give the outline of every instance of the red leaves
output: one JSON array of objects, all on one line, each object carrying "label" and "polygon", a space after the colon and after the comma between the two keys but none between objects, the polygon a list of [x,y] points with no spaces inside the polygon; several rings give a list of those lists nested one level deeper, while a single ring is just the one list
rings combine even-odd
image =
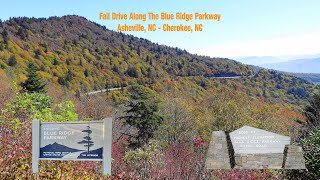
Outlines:
[{"label": "red leaves", "polygon": [[213,175],[217,177],[219,177],[219,179],[227,180],[240,179],[252,180],[269,179],[278,180],[276,179],[281,179],[285,178],[281,175],[281,173],[278,174],[274,172],[272,172],[266,169],[256,170],[245,170],[237,169],[234,169],[230,170],[219,170],[214,172]]},{"label": "red leaves", "polygon": [[204,139],[200,138],[193,138],[193,141],[194,145],[198,148],[202,148],[203,147],[205,143]]}]

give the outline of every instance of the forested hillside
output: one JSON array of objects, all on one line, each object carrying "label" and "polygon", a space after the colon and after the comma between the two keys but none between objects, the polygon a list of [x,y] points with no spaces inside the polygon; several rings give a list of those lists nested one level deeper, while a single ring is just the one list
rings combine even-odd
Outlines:
[{"label": "forested hillside", "polygon": [[99,25],[88,21],[82,17],[72,16],[68,16],[60,18],[54,17],[47,19],[14,18],[2,24],[0,30],[2,35],[1,52],[0,56],[2,69],[7,69],[7,72],[14,69],[16,75],[21,75],[22,81],[25,77],[20,73],[25,73],[24,69],[27,61],[34,61],[38,64],[40,71],[42,77],[47,80],[76,89],[81,87],[87,90],[103,88],[107,85],[112,87],[125,86],[133,82],[146,83],[165,78],[177,76],[221,76],[248,75],[252,73],[252,70],[246,66],[230,60],[218,58],[210,58],[193,55],[185,51],[178,48],[173,48],[156,44],[144,39],[140,39],[135,37],[111,31]]},{"label": "forested hillside", "polygon": [[[173,79],[180,77],[200,76],[205,77],[228,76],[249,76],[254,74],[254,70],[248,66],[235,61],[221,58],[212,58],[194,55],[180,49],[156,44],[144,39],[108,30],[104,27],[77,16],[67,16],[63,17],[52,17],[48,19],[22,18],[13,18],[0,24],[0,74],[9,76],[19,83],[25,80],[27,62],[33,61],[37,64],[40,76],[52,86],[61,85],[66,87],[75,93],[114,87],[127,86],[134,83],[145,84],[153,84],[168,79]],[[251,79],[247,79],[240,83],[247,88],[250,95],[280,99],[291,102],[296,100],[297,96],[304,98],[308,97],[313,85],[294,77],[263,71]]]},{"label": "forested hillside", "polygon": [[320,74],[316,73],[286,73],[303,79],[304,79],[308,81],[308,82],[312,82],[318,84],[320,84]]}]

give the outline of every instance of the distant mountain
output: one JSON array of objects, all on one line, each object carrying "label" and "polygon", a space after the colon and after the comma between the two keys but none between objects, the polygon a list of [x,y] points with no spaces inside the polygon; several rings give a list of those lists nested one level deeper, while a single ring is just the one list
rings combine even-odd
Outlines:
[{"label": "distant mountain", "polygon": [[265,56],[252,56],[248,57],[244,57],[234,58],[238,61],[242,63],[251,65],[260,66],[264,64],[270,63],[274,63],[285,62],[289,60],[289,59],[285,57],[281,57]]},{"label": "distant mountain", "polygon": [[320,73],[320,58],[316,58],[312,59],[302,59],[291,61],[284,62],[278,63],[274,63],[262,64],[261,66],[265,68],[271,69],[288,72],[301,73]]},{"label": "distant mountain", "polygon": [[[80,150],[67,147],[67,146],[59,144],[55,142],[55,143],[47,145],[47,146],[40,148],[40,158],[61,158],[65,155],[67,155],[64,152],[70,153],[80,151]],[[53,152],[51,153],[45,153],[47,152]]]},{"label": "distant mountain", "polygon": [[273,56],[247,56],[235,58],[235,60],[236,60],[242,63],[252,65],[259,66],[267,64],[271,64],[278,63],[287,62],[296,60],[307,59],[313,59],[320,58],[320,54],[314,54],[312,55],[291,55]]}]

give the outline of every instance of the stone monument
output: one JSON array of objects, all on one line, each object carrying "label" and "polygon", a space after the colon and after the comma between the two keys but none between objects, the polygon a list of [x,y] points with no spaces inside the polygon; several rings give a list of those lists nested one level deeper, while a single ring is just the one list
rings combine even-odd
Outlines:
[{"label": "stone monument", "polygon": [[225,132],[221,131],[214,131],[212,135],[212,140],[211,138],[210,146],[208,152],[208,157],[206,161],[206,167],[208,167],[210,169],[231,169],[231,167],[229,155],[229,150],[228,146],[227,139]]},{"label": "stone monument", "polygon": [[[206,164],[207,169],[230,169],[231,167],[241,169],[279,169],[283,168],[288,169],[305,169],[305,165],[302,148],[298,146],[290,145],[290,137],[281,135],[260,129],[248,126],[245,126],[234,131],[227,135],[222,131],[217,131],[213,132],[212,139],[210,143]],[[229,161],[225,160],[229,158]]]},{"label": "stone monument", "polygon": [[285,146],[290,144],[290,137],[279,135],[274,133],[259,129],[247,126],[241,128],[230,133],[230,137],[234,151],[235,164],[235,168],[250,169],[258,169],[269,168],[278,169],[282,168],[284,156],[283,155],[285,148]]}]

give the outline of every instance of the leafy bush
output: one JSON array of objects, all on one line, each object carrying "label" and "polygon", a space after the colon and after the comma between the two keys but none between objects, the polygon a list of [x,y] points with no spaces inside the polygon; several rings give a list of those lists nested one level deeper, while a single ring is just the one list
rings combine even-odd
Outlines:
[{"label": "leafy bush", "polygon": [[73,102],[69,101],[66,101],[56,105],[52,108],[45,108],[40,111],[37,111],[34,116],[34,120],[35,119],[43,121],[54,121],[61,122],[70,121],[74,121],[78,119],[78,117],[75,111]]},{"label": "leafy bush", "polygon": [[162,165],[162,160],[163,155],[160,150],[160,146],[155,142],[151,142],[143,147],[144,148],[139,148],[135,150],[130,150],[126,152],[124,156],[124,160],[128,166],[128,169],[132,171],[138,178],[143,179],[154,178],[151,171],[154,170],[160,170]]},{"label": "leafy bush", "polygon": [[[9,83],[11,81],[7,79],[7,78],[0,75],[0,85],[1,89],[0,94],[0,109],[4,109],[3,108],[7,101],[9,101],[15,97],[14,87]],[[0,65],[1,67],[1,62]],[[1,75],[1,71],[0,73]]]},{"label": "leafy bush", "polygon": [[156,133],[155,138],[160,141],[166,144],[185,143],[192,143],[192,138],[197,136],[196,124],[196,120],[195,116],[188,108],[187,102],[183,101],[183,99],[173,98],[167,98],[160,112],[163,114],[164,120],[163,124],[159,128]]},{"label": "leafy bush", "polygon": [[318,94],[314,94],[309,100],[308,104],[304,109],[304,113],[307,118],[307,129],[309,129],[320,128],[320,93]]},{"label": "leafy bush", "polygon": [[317,129],[317,130],[310,132],[308,136],[305,138],[301,140],[300,145],[303,147],[304,151],[304,155],[306,163],[306,166],[308,170],[306,174],[304,175],[310,179],[316,179],[320,178],[320,133],[320,129]]},{"label": "leafy bush", "polygon": [[52,105],[52,98],[44,94],[39,93],[35,93],[29,94],[30,93],[25,93],[16,98],[12,102],[7,104],[5,108],[2,110],[2,114],[6,121],[10,123],[10,120],[17,119],[22,122],[28,119],[37,119],[43,121],[73,121],[78,119],[77,115],[74,109],[74,104],[70,101],[63,102],[59,104]]},{"label": "leafy bush", "polygon": [[264,180],[268,179],[268,180],[272,179],[275,180],[280,179],[284,179],[284,178],[280,170],[279,172],[275,170],[275,171],[267,169],[255,170],[247,170],[237,169],[233,169],[231,170],[221,170],[213,171],[212,174],[213,177],[216,177],[216,179],[225,179],[229,180],[234,179],[256,180],[258,179],[260,180]]},{"label": "leafy bush", "polygon": [[297,144],[303,147],[304,153],[305,162],[307,170],[285,170],[285,172],[286,178],[291,179],[303,179],[318,180],[320,177],[320,170],[319,172],[320,166],[320,129],[316,129],[316,130],[309,132],[309,134],[305,137],[300,139],[298,143]]},{"label": "leafy bush", "polygon": [[48,96],[44,94],[38,93],[34,93],[30,94],[28,93],[24,93],[24,94],[17,96],[12,102],[8,103],[2,111],[2,115],[5,120],[6,118],[6,122],[9,122],[14,119],[17,119],[22,122],[28,119],[30,119],[34,118],[34,115],[42,111],[47,108],[51,108],[52,103],[52,99]]},{"label": "leafy bush", "polygon": [[205,156],[198,148],[190,146],[186,144],[172,144],[166,147],[161,147],[158,141],[151,141],[150,143],[141,148],[134,150],[130,150],[125,153],[124,158],[127,167],[126,172],[121,173],[121,177],[132,179],[202,179],[210,177],[204,166]]}]

